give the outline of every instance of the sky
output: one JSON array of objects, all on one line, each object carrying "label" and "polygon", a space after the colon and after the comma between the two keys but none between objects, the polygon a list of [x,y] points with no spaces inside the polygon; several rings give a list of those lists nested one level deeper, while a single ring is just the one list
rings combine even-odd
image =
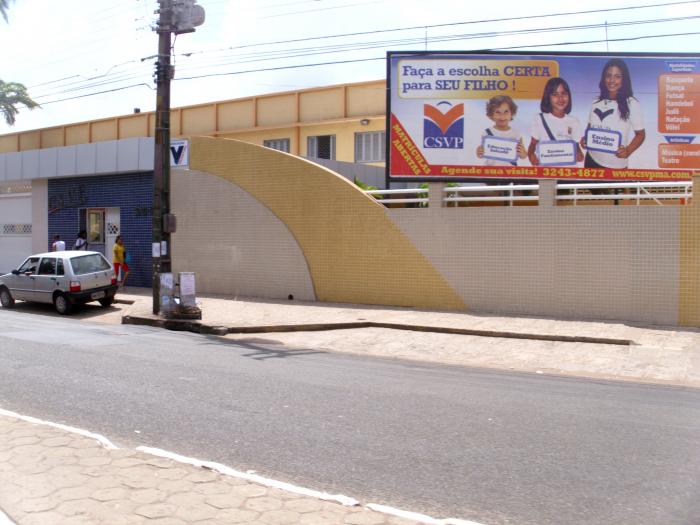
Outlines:
[{"label": "sky", "polygon": [[[498,3],[457,0],[197,0],[206,12],[206,21],[193,33],[178,35],[173,44],[175,79],[171,86],[171,107],[175,107],[311,87],[386,78],[386,51],[437,50],[471,51],[480,50],[635,52],[700,52],[700,1],[664,2],[657,0],[589,0],[585,2],[502,0]],[[23,83],[41,108],[31,111],[21,108],[14,127],[0,123],[0,135],[132,113],[135,109],[154,111],[156,98],[153,70],[158,38],[152,28],[156,18],[157,0],[11,0],[7,24],[0,17],[0,80]]]}]

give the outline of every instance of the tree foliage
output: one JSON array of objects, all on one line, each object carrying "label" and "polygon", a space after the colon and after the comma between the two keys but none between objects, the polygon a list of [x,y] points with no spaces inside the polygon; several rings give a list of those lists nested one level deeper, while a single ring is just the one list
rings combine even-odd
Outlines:
[{"label": "tree foliage", "polygon": [[0,79],[0,113],[8,125],[13,125],[19,112],[16,106],[22,105],[31,110],[39,106],[39,104],[32,100],[28,94],[26,88],[23,84],[14,82],[5,82]]},{"label": "tree foliage", "polygon": [[7,23],[8,20],[7,13],[8,7],[9,9],[9,4],[11,0],[0,0],[0,13]]}]

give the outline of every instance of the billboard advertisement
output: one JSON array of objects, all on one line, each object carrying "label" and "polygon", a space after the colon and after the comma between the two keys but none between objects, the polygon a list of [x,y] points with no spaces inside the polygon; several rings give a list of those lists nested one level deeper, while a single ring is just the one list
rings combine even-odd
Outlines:
[{"label": "billboard advertisement", "polygon": [[689,180],[700,164],[700,55],[619,55],[584,53],[556,54],[521,53],[389,52],[387,60],[387,172],[389,180],[525,179],[552,178],[585,181],[668,181]]}]

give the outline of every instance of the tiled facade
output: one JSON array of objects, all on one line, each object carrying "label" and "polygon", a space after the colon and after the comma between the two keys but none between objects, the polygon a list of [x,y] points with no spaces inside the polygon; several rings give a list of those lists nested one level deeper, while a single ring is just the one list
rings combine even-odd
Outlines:
[{"label": "tiled facade", "polygon": [[303,252],[288,228],[273,212],[235,184],[221,178],[191,170],[172,170],[171,208],[178,221],[178,231],[172,236],[173,272],[186,271],[195,272],[197,289],[236,296],[250,296],[266,298],[282,298],[311,301],[316,300],[313,284]]},{"label": "tiled facade", "polygon": [[[50,179],[48,183],[48,232],[49,246],[55,234],[59,234],[69,248],[75,240],[77,232],[81,229],[80,220],[80,208],[120,208],[120,230],[127,252],[131,254],[130,273],[127,284],[134,286],[151,286],[151,252],[152,218],[151,214],[152,196],[152,173],[133,174]],[[105,254],[110,261],[113,255]],[[94,250],[99,247],[89,247]]]},{"label": "tiled facade", "polygon": [[[263,221],[281,221],[295,239],[306,262],[297,257],[286,258],[274,239],[259,237],[257,258],[279,258],[287,265],[286,272],[309,272],[318,301],[380,304],[586,319],[620,320],[671,325],[700,326],[700,201],[690,206],[555,206],[553,181],[544,181],[539,206],[458,208],[434,206],[427,208],[386,209],[332,172],[298,158],[237,141],[194,138],[191,151],[191,167],[234,185],[268,210],[250,205],[248,213],[237,216],[236,231],[258,231]],[[213,249],[225,253],[251,236],[242,234],[225,241],[218,235],[214,244],[205,237],[181,238],[175,252]],[[236,278],[251,290],[266,288],[267,297],[286,298],[284,286],[272,289],[253,272],[240,267]],[[191,230],[206,231],[219,214],[205,213],[206,203],[202,200],[200,212],[189,212]],[[225,273],[227,257],[213,269]],[[216,292],[216,284],[210,289],[199,288],[200,292]]]},{"label": "tiled facade", "polygon": [[[387,216],[385,208],[344,178],[327,169],[294,156],[238,141],[197,137],[191,141],[190,169],[209,173],[236,185],[249,194],[285,224],[303,252],[317,298],[321,301],[396,305],[458,310],[465,309],[465,304],[440,274]],[[206,231],[210,223],[217,220],[217,214],[210,209],[202,208],[197,216],[200,231]],[[261,237],[259,257],[264,258],[279,253]],[[230,262],[224,256],[208,271],[221,272],[230,271]],[[252,230],[259,221],[266,219],[262,213],[241,218]],[[179,250],[194,251],[203,249],[202,243],[212,242],[202,237],[196,245],[175,247],[175,253]],[[228,247],[217,245],[217,249],[224,255]],[[282,288],[277,297],[287,298]],[[239,279],[255,278],[250,274]]]}]

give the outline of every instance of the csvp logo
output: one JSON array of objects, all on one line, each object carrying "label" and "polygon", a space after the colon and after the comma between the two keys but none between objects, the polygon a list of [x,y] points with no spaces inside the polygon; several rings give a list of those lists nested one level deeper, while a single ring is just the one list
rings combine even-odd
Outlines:
[{"label": "csvp logo", "polygon": [[[462,103],[453,106],[448,101],[438,102],[437,107],[428,104],[424,104],[424,137],[423,144],[424,148],[440,148],[461,149],[464,145],[464,104]],[[442,112],[439,106],[445,106],[446,112]]]}]

